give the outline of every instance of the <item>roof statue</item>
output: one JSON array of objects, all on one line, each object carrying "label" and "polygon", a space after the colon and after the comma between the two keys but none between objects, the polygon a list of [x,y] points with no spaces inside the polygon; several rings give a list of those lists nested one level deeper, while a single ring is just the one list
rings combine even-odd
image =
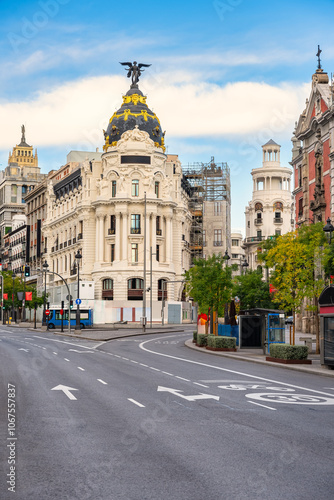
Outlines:
[{"label": "roof statue", "polygon": [[322,51],[320,48],[319,44],[318,47],[318,51],[316,55],[318,58],[318,68],[316,68],[320,70],[321,68],[321,64],[320,55]]},{"label": "roof statue", "polygon": [[134,63],[128,62],[121,62],[120,64],[124,66],[128,66],[128,68],[124,68],[128,70],[127,76],[129,79],[132,75],[132,85],[134,86],[138,84],[139,78],[144,70],[141,68],[151,66],[151,64],[145,64],[141,63],[137,65],[136,61],[132,62]]},{"label": "roof statue", "polygon": [[22,143],[26,142],[25,135],[25,126],[23,125],[22,124],[21,129],[22,136],[21,141]]}]

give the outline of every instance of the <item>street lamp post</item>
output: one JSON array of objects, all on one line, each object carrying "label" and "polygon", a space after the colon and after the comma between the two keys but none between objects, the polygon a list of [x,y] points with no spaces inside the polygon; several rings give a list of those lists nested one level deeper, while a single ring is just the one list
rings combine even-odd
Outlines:
[{"label": "street lamp post", "polygon": [[330,217],[329,219],[328,217],[326,225],[323,228],[323,229],[326,233],[326,236],[329,232],[329,244],[331,244],[331,235],[334,230],[334,226],[332,225]]},{"label": "street lamp post", "polygon": [[80,324],[80,308],[79,304],[80,294],[79,270],[80,264],[80,260],[82,257],[82,256],[79,249],[77,253],[75,256],[77,268],[78,287],[77,292],[77,302],[76,317],[76,321],[75,330],[79,330],[81,329]]},{"label": "street lamp post", "polygon": [[230,260],[230,255],[229,257],[228,252],[226,248],[223,258],[224,262],[225,260],[226,266],[227,267],[228,265],[228,260]]},{"label": "street lamp post", "polygon": [[45,261],[42,266],[45,274],[44,285],[44,296],[43,313],[42,326],[46,326],[47,325],[46,318],[46,313],[45,315],[46,309],[46,281],[48,268],[49,266],[46,260]]},{"label": "street lamp post", "polygon": [[13,270],[12,275],[13,283],[12,300],[12,309],[11,314],[12,318],[12,322],[14,322],[14,317],[15,313],[14,306],[15,287],[15,274]]},{"label": "street lamp post", "polygon": [[244,269],[245,271],[248,266],[249,268],[249,265],[247,261],[246,260],[245,258],[243,263],[242,261],[241,268],[241,275],[243,275]]}]

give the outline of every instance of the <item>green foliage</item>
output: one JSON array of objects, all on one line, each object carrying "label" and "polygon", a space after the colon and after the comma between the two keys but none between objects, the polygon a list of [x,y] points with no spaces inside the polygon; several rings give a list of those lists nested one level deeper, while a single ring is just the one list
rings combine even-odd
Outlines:
[{"label": "green foliage", "polygon": [[274,358],[285,359],[285,360],[292,359],[298,359],[303,360],[307,359],[308,355],[308,346],[301,346],[285,344],[270,344],[270,356]]},{"label": "green foliage", "polygon": [[221,254],[214,255],[206,259],[199,259],[195,260],[194,265],[190,270],[185,273],[186,288],[188,295],[192,297],[194,301],[198,303],[200,312],[204,313],[208,313],[209,307],[217,311],[219,316],[223,316],[224,312],[224,304],[230,301],[232,288],[232,270],[234,270],[234,266],[227,266]]},{"label": "green foliage", "polygon": [[19,301],[17,297],[17,292],[32,292],[32,301],[25,301],[25,307],[29,309],[33,309],[36,301],[39,307],[42,306],[44,302],[44,292],[41,298],[37,296],[37,292],[35,286],[26,284],[24,287],[23,273],[22,275],[15,275],[14,282],[14,289],[13,286],[13,272],[3,271],[2,273],[4,286],[3,293],[8,293],[8,300],[4,300],[4,306],[6,310],[10,310],[12,307],[12,302],[13,288],[14,290],[14,307],[15,309],[22,306],[22,301]]},{"label": "green foliage", "polygon": [[207,342],[207,346],[213,348],[224,348],[235,349],[236,347],[236,338],[234,337],[222,336],[208,335]]},{"label": "green foliage", "polygon": [[197,331],[193,331],[193,342],[196,343],[197,343]]},{"label": "green foliage", "polygon": [[264,282],[262,278],[262,270],[247,271],[242,275],[237,277],[233,290],[233,295],[239,297],[240,301],[240,309],[261,308],[275,308],[271,299],[271,296],[269,292],[269,287],[268,283]]},{"label": "green foliage", "polygon": [[201,347],[205,347],[207,345],[207,341],[208,335],[206,334],[197,334],[197,345]]}]

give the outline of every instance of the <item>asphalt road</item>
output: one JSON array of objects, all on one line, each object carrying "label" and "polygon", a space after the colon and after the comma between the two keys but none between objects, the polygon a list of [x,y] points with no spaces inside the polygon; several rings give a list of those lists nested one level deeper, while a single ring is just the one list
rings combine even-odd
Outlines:
[{"label": "asphalt road", "polygon": [[1,459],[0,498],[34,499],[127,500],[168,500],[277,499],[329,500],[334,496],[334,434],[333,427],[334,405],[334,381],[325,377],[207,355],[185,348],[184,341],[192,335],[183,333],[163,334],[100,343],[5,327],[0,329],[1,393]]}]

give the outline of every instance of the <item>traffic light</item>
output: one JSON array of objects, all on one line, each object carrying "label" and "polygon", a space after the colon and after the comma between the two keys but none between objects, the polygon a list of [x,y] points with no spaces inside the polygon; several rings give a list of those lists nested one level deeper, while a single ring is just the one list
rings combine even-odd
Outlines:
[{"label": "traffic light", "polygon": [[73,306],[73,300],[70,300],[70,307],[72,310]]},{"label": "traffic light", "polygon": [[26,277],[30,277],[30,266],[25,266],[25,270],[24,273]]}]

